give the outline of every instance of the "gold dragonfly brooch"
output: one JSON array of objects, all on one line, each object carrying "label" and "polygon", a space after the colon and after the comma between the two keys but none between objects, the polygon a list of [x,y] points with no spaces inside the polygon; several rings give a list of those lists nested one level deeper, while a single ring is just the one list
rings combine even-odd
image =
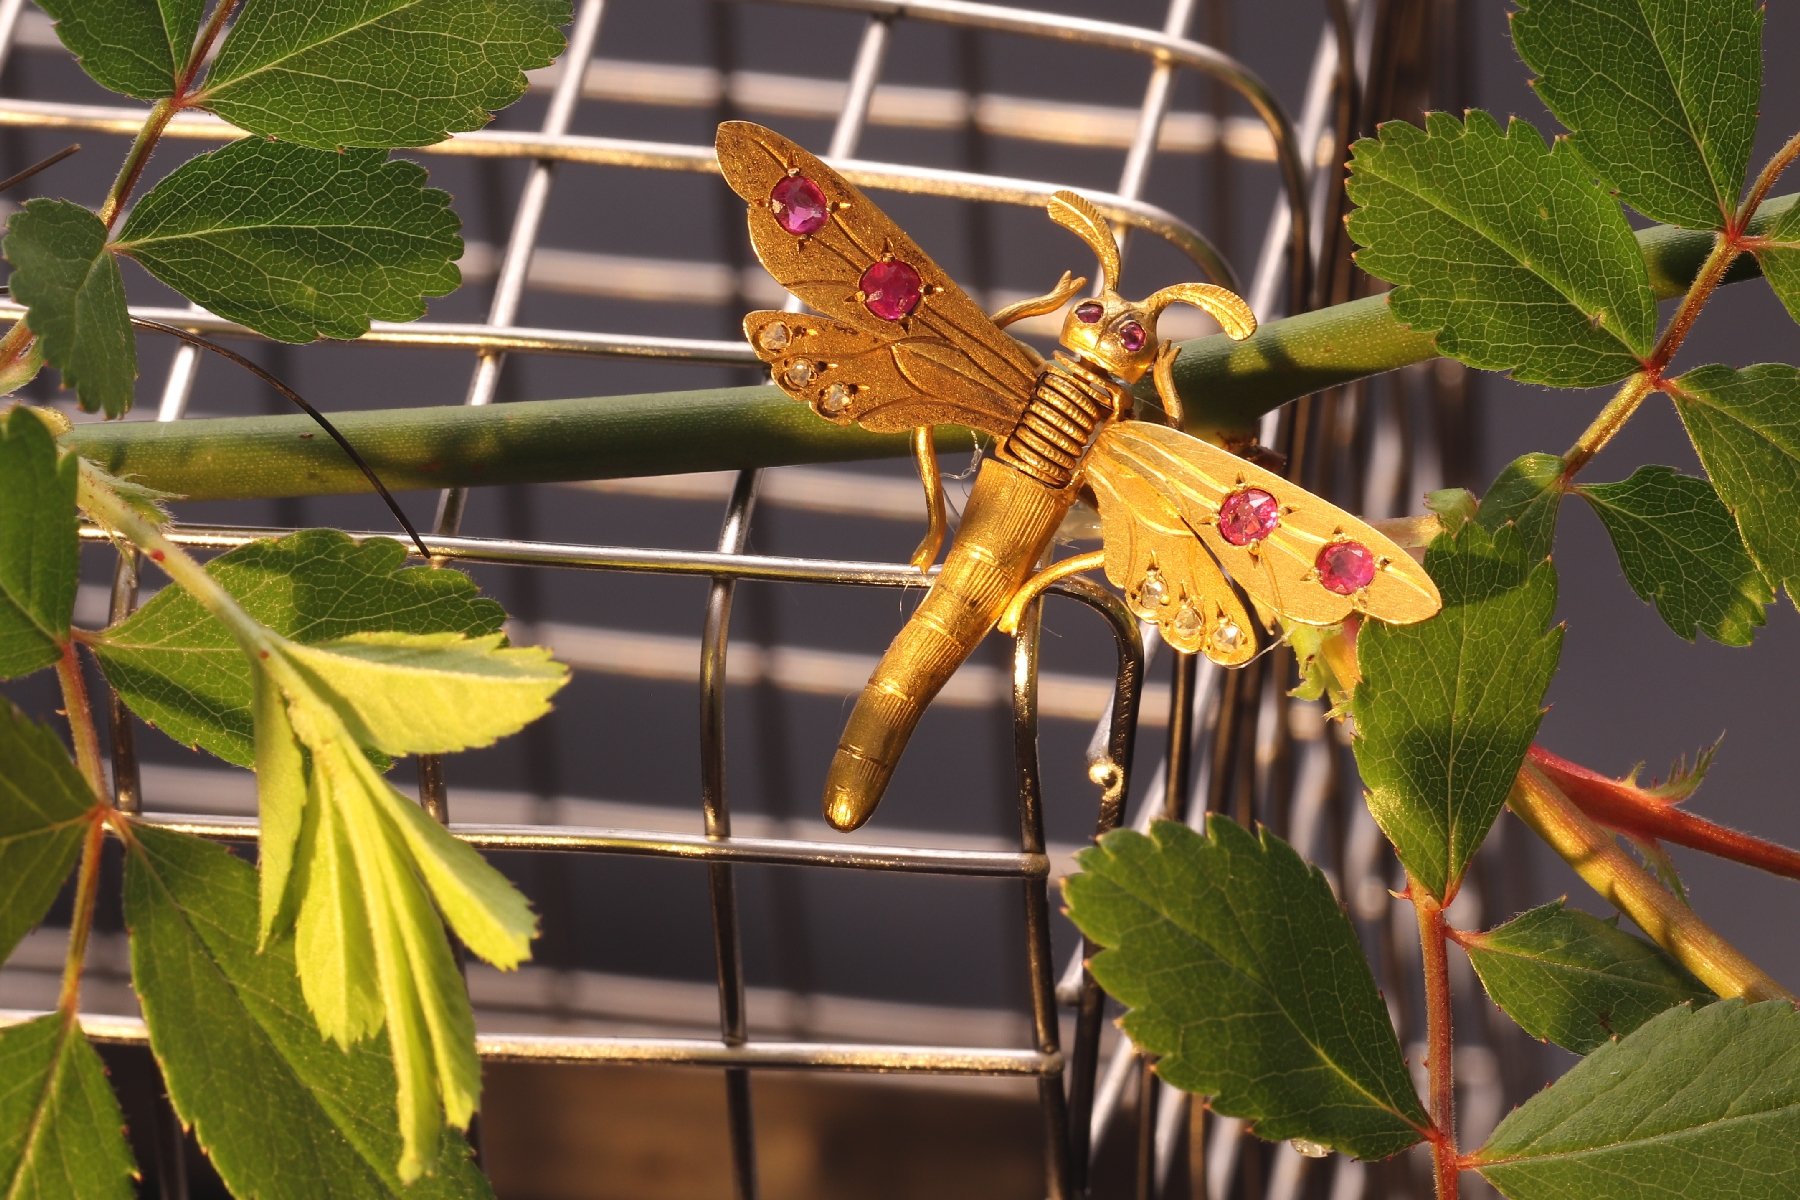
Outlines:
[{"label": "gold dragonfly brooch", "polygon": [[[910,431],[926,495],[929,529],[912,562],[926,571],[942,546],[946,523],[931,426],[961,424],[996,439],[977,475],[955,539],[934,584],[880,661],[848,720],[826,781],[823,814],[838,830],[854,830],[871,816],[924,709],[992,627],[1011,633],[1029,601],[1059,579],[1098,568],[1123,591],[1129,608],[1176,650],[1240,667],[1258,652],[1252,621],[1225,573],[1264,611],[1306,625],[1332,625],[1357,612],[1398,625],[1428,619],[1442,604],[1431,578],[1402,548],[1360,520],[1273,473],[1174,428],[1134,419],[1132,386],[1148,372],[1171,420],[1181,412],[1171,372],[1176,346],[1158,339],[1156,319],[1170,303],[1196,305],[1239,340],[1255,331],[1255,317],[1241,297],[1217,285],[1184,282],[1132,303],[1116,292],[1121,258],[1110,225],[1094,205],[1074,192],[1057,192],[1048,215],[1086,241],[1101,263],[1103,291],[1070,307],[1051,362],[1002,330],[1014,321],[1063,309],[1087,284],[1065,272],[1053,290],[987,315],[875,204],[812,154],[764,126],[734,120],[720,125],[715,148],[724,178],[746,203],[753,247],[768,273],[819,315],[758,310],[745,317],[744,333],[780,388],[827,420],[880,432]],[[1103,547],[1033,571],[1083,488],[1091,490],[1100,516]]]}]

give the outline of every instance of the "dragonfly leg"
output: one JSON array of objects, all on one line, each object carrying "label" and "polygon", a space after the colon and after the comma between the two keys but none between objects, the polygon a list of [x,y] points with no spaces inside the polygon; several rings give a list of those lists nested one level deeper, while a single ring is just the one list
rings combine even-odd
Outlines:
[{"label": "dragonfly leg", "polygon": [[1041,296],[1019,301],[995,312],[990,318],[995,325],[1002,328],[1022,318],[1046,314],[1060,309],[1077,293],[1087,286],[1086,277],[1075,277],[1065,271],[1055,287]]},{"label": "dragonfly leg", "polygon": [[913,430],[913,448],[926,500],[928,529],[911,558],[912,565],[922,572],[927,571],[936,560],[945,540],[947,529],[946,502],[937,462],[932,425],[923,425]]},{"label": "dragonfly leg", "polygon": [[1002,633],[1010,635],[1016,632],[1026,607],[1047,588],[1064,578],[1103,566],[1105,551],[1095,550],[1058,561],[1038,573],[1021,586],[1008,603],[997,623],[997,627]]}]

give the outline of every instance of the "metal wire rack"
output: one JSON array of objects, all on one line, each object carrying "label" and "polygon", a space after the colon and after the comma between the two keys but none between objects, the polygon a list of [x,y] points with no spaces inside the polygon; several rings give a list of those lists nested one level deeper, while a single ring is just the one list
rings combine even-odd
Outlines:
[{"label": "metal wire rack", "polygon": [[[1146,644],[1121,602],[1081,581],[1057,589],[1098,614],[1107,637],[1059,617],[1056,632],[1107,647],[1071,672],[1039,674],[1042,639],[1034,622],[1003,662],[971,663],[937,704],[974,715],[1001,705],[1009,724],[968,722],[1006,760],[998,807],[1017,811],[1016,844],[952,829],[842,840],[813,822],[746,809],[726,768],[728,733],[729,688],[838,699],[856,689],[889,626],[855,651],[797,644],[732,622],[739,583],[779,584],[786,595],[916,587],[917,574],[900,565],[750,552],[760,510],[888,521],[916,516],[915,486],[888,476],[802,469],[713,477],[613,482],[590,489],[637,506],[723,499],[726,511],[705,552],[551,537],[528,520],[494,518],[504,535],[470,535],[484,497],[459,489],[440,495],[428,544],[435,556],[474,568],[699,578],[707,586],[698,635],[560,620],[515,602],[516,638],[547,641],[584,674],[697,687],[698,830],[668,807],[574,798],[560,778],[515,790],[458,786],[456,764],[421,763],[420,801],[465,840],[492,851],[561,857],[546,898],[552,1002],[475,979],[488,1062],[688,1066],[722,1074],[732,1194],[761,1195],[753,1079],[777,1070],[1010,1080],[1035,1092],[1044,1194],[1079,1195],[1405,1195],[1416,1184],[1407,1165],[1313,1164],[1292,1149],[1266,1147],[1165,1089],[1104,1022],[1106,1008],[1049,891],[1083,833],[1162,815],[1194,821],[1213,809],[1268,823],[1325,867],[1374,948],[1401,1029],[1412,1030],[1406,932],[1390,926],[1384,844],[1357,804],[1343,747],[1312,709],[1288,702],[1280,652],[1239,673],[1178,662],[1166,685],[1146,686]],[[857,184],[980,213],[1037,206],[1064,181],[859,160],[868,133],[936,155],[947,138],[970,160],[1065,162],[1132,240],[1132,255],[1236,284],[1265,318],[1351,295],[1337,210],[1343,145],[1378,116],[1451,100],[1463,41],[1450,0],[1330,0],[1301,75],[1296,121],[1250,68],[1220,47],[1240,25],[1250,41],[1267,14],[1186,0],[1143,0],[1094,16],[957,0],[689,0],[685,4],[578,0],[566,57],[534,80],[524,114],[424,151],[440,180],[457,159],[496,236],[470,236],[462,269],[488,298],[484,312],[374,328],[364,342],[428,353],[434,379],[461,370],[462,402],[475,407],[561,385],[620,394],[645,378],[666,389],[755,363],[732,338],[688,336],[694,326],[728,332],[744,309],[780,294],[727,236],[711,258],[592,249],[557,193],[655,207],[671,194],[660,181],[714,170],[704,130],[726,114],[830,130],[819,142]],[[750,987],[744,952],[743,873],[757,868],[999,880],[982,902],[1011,906],[1024,1026],[971,1019],[938,1039],[902,1040],[893,1010],[861,1026],[792,1016],[817,996],[786,994],[782,1018],[755,1011],[778,993]],[[610,1033],[572,1018],[585,974],[554,930],[575,917],[565,864],[630,857],[702,864],[715,988],[710,1032],[664,988]],[[1264,430],[1307,484],[1376,514],[1409,504],[1464,450],[1459,376],[1409,373],[1381,395],[1358,387],[1296,407]],[[0,0],[0,129],[130,136],[142,116],[53,73],[59,49],[45,17],[19,0]],[[113,772],[120,805],[170,826],[237,843],[256,837],[248,782],[225,773],[139,758],[130,721],[115,703]],[[290,505],[239,516],[273,528],[189,523],[177,535],[192,546],[219,550],[341,510]],[[1046,781],[1039,764],[1039,718],[1091,726],[1084,779]],[[166,357],[155,420],[182,420],[202,384],[199,358],[185,345]],[[1035,63],[1028,76],[1096,81],[1084,95],[990,87],[995,56]],[[984,241],[1012,235],[983,214],[969,227],[974,290],[996,305],[1028,290],[986,280]],[[1461,1058],[1469,1124],[1500,1101],[1477,1038]],[[137,600],[129,572],[84,587],[82,613],[123,615]],[[142,1042],[121,988],[89,990],[121,1015],[83,1017],[97,1037]],[[1092,807],[1094,819],[1059,843],[1047,834],[1045,791]],[[1148,199],[1156,161],[1206,165],[1213,191],[1182,175],[1165,204]],[[222,337],[244,332],[199,310],[143,304],[133,311]],[[1198,227],[1253,245],[1255,267],[1239,281]],[[171,138],[222,141],[236,132],[212,117],[181,115],[168,127]],[[1138,728],[1162,729],[1153,762],[1132,767]],[[553,326],[521,323],[532,301],[572,318]],[[1474,907],[1499,885],[1480,875],[1458,903]],[[178,1169],[157,1163],[164,1195],[186,1195]],[[688,130],[689,141],[647,141],[645,129]],[[1101,157],[1117,163],[1110,187],[1093,187]],[[262,347],[298,372],[306,357]],[[15,970],[9,997],[32,995]],[[570,1032],[499,1029],[533,1022]],[[784,1020],[807,1036],[773,1036]],[[101,938],[93,973],[109,967]]]}]

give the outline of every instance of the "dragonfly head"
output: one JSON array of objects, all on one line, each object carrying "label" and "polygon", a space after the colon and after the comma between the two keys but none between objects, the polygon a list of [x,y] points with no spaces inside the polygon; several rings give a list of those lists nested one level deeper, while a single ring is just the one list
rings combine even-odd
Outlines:
[{"label": "dragonfly head", "polygon": [[1060,339],[1062,345],[1082,358],[1101,367],[1127,385],[1137,382],[1153,365],[1157,347],[1156,316],[1143,305],[1130,302],[1109,288],[1099,296],[1081,301],[1070,309],[1065,317]]},{"label": "dragonfly head", "polygon": [[1226,288],[1204,283],[1181,284],[1161,289],[1141,302],[1128,301],[1116,291],[1120,268],[1120,253],[1110,225],[1098,208],[1075,192],[1061,191],[1055,194],[1047,208],[1052,219],[1074,232],[1095,251],[1101,267],[1102,291],[1095,297],[1076,304],[1066,315],[1060,339],[1063,346],[1102,368],[1127,385],[1135,384],[1154,365],[1159,345],[1155,322],[1165,308],[1177,302],[1195,305],[1214,317],[1229,336],[1240,340],[1256,330],[1255,317],[1246,302]]}]

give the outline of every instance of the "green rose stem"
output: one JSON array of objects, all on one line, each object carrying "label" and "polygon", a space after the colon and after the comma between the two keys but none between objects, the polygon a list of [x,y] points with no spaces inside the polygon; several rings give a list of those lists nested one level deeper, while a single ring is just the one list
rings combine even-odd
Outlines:
[{"label": "green rose stem", "polygon": [[1601,896],[1618,908],[1719,996],[1754,1001],[1780,998],[1792,1001],[1796,998],[1706,924],[1620,848],[1608,832],[1584,814],[1536,765],[1528,761],[1521,769],[1507,800],[1508,806]]},{"label": "green rose stem", "polygon": [[[908,438],[831,425],[770,386],[628,396],[521,402],[470,409],[452,405],[336,414],[333,419],[393,490],[591,479],[906,455]],[[1297,396],[1434,357],[1432,337],[1399,324],[1381,295],[1267,323],[1243,343],[1220,335],[1186,342],[1174,368],[1194,433],[1250,428],[1258,416]],[[172,422],[83,423],[66,435],[63,443],[119,476],[195,500],[358,493],[371,490],[359,471],[304,418],[277,416]],[[1714,245],[1709,234],[1658,226],[1639,235],[1658,296],[1673,297],[1686,292]],[[1764,229],[1800,198],[1789,195],[1761,206],[1749,228]],[[1758,275],[1757,261],[1746,254],[1723,274],[1726,282]],[[968,432],[940,426],[939,446],[952,450],[970,445]]]},{"label": "green rose stem", "polygon": [[1459,1194],[1459,1165],[1455,1134],[1455,1088],[1451,990],[1448,971],[1447,928],[1442,907],[1430,891],[1409,878],[1406,896],[1414,905],[1420,932],[1427,1017],[1427,1060],[1430,1113],[1434,1127],[1430,1140],[1436,1186],[1436,1200],[1456,1200]]}]

